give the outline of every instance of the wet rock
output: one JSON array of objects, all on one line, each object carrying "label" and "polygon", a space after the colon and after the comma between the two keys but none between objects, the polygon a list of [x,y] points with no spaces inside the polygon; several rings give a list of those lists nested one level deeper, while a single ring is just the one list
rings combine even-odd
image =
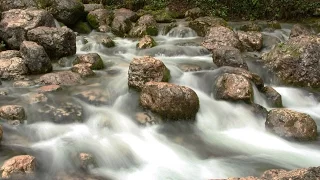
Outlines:
[{"label": "wet rock", "polygon": [[217,26],[219,27],[211,27],[206,35],[202,44],[204,47],[211,51],[220,47],[221,46],[228,46],[236,48],[240,50],[242,50],[243,49],[242,44],[239,39],[238,35],[232,30],[228,28],[221,26]]},{"label": "wet rock", "polygon": [[175,21],[173,17],[172,18],[172,13],[169,12],[168,9],[159,9],[161,10],[154,11],[153,10],[151,14],[154,16],[157,23],[170,23]]},{"label": "wet rock", "polygon": [[245,32],[243,31],[238,31],[237,33],[240,41],[245,49],[249,51],[257,51],[261,50],[263,44],[263,40],[262,33],[258,32],[250,31]]},{"label": "wet rock", "polygon": [[316,180],[320,179],[320,167],[313,167],[309,168],[303,169],[298,169],[290,171],[288,171],[281,169],[274,169],[264,172],[260,179],[263,180],[305,180]]},{"label": "wet rock", "polygon": [[0,52],[0,59],[10,59],[16,57],[21,57],[21,55],[19,51],[15,50],[8,50]]},{"label": "wet rock", "polygon": [[80,18],[84,16],[84,7],[82,3],[80,1],[76,0],[48,0],[41,3],[40,4],[40,8],[44,9],[48,9],[49,12],[59,21],[68,26],[71,26],[75,24]]},{"label": "wet rock", "polygon": [[47,86],[43,86],[37,89],[37,91],[41,93],[54,92],[62,90],[62,87],[59,85],[45,85]]},{"label": "wet rock", "polygon": [[104,64],[99,54],[95,53],[87,53],[89,54],[78,55],[74,61],[73,60],[73,65],[80,64],[85,64],[91,68],[93,70],[99,70],[104,68]]},{"label": "wet rock", "polygon": [[157,124],[160,124],[162,122],[161,117],[159,117],[156,115],[150,112],[139,112],[135,114],[135,120],[141,125],[145,126],[149,126]]},{"label": "wet rock", "polygon": [[83,81],[79,74],[71,72],[72,71],[60,71],[62,72],[49,73],[41,76],[40,78],[40,82],[47,85],[63,85],[70,86],[74,85],[81,84]]},{"label": "wet rock", "polygon": [[242,68],[226,67],[219,68],[219,69],[222,74],[224,73],[235,74],[240,75],[246,78],[252,82],[259,90],[263,88],[264,87],[264,83],[261,77],[258,75],[254,73],[248,71]]},{"label": "wet rock", "polygon": [[132,37],[142,37],[145,35],[157,36],[158,34],[158,30],[157,23],[153,16],[151,15],[145,15],[141,17],[140,17],[136,24],[135,25],[128,34]]},{"label": "wet rock", "polygon": [[173,22],[174,23],[172,23],[165,25],[164,26],[162,30],[162,35],[166,35],[174,28],[178,26],[178,24]]},{"label": "wet rock", "polygon": [[281,40],[277,37],[270,35],[263,34],[263,47],[269,49],[273,48],[273,47],[281,42]]},{"label": "wet rock", "polygon": [[80,153],[79,156],[80,163],[80,167],[83,169],[89,169],[90,167],[94,167],[96,164],[94,157],[90,154],[86,153]]},{"label": "wet rock", "polygon": [[24,40],[28,40],[26,35],[28,31],[37,27],[42,26],[54,27],[55,25],[54,19],[52,15],[46,11],[44,10],[29,9],[25,10],[17,9],[13,9],[2,13],[2,18],[0,22],[0,38],[4,40],[9,49],[19,49],[21,44]]},{"label": "wet rock", "polygon": [[254,31],[259,32],[263,29],[257,24],[252,22],[251,23],[245,24],[241,26],[240,25],[240,30],[243,31],[247,32],[248,31]]},{"label": "wet rock", "polygon": [[82,64],[77,64],[72,67],[71,70],[73,72],[80,74],[81,77],[90,77],[95,75],[95,74],[92,70],[90,66],[92,65],[88,63],[80,63]]},{"label": "wet rock", "polygon": [[147,82],[143,88],[140,95],[140,103],[142,107],[148,109],[157,114],[161,116],[162,118],[170,120],[194,120],[197,113],[199,109],[199,99],[196,93],[191,89],[187,87],[163,82]]},{"label": "wet rock", "polygon": [[115,47],[115,42],[107,35],[99,35],[95,37],[97,43],[99,43],[103,45],[104,47],[109,48]]},{"label": "wet rock", "polygon": [[18,79],[23,75],[29,74],[28,73],[28,69],[25,64],[25,62],[22,58],[18,57],[12,57],[14,58],[5,59],[1,59],[0,57],[0,75],[1,79],[7,79],[5,80],[14,79]]},{"label": "wet rock", "polygon": [[48,101],[48,98],[45,94],[41,93],[31,93],[28,98],[28,103],[30,104],[45,103]]},{"label": "wet rock", "polygon": [[24,120],[26,118],[25,111],[23,107],[18,105],[5,105],[0,107],[0,117],[7,120]]},{"label": "wet rock", "polygon": [[144,56],[146,57],[138,58],[134,58],[130,63],[128,75],[129,75],[128,79],[128,83],[129,87],[139,90],[141,90],[145,84],[146,83],[151,81],[158,82],[167,82],[170,78],[170,73],[169,71],[163,63],[163,62],[159,60],[149,56]]},{"label": "wet rock", "polygon": [[320,87],[320,66],[319,62],[320,56],[320,37],[314,36],[299,36],[297,37],[291,38],[285,43],[280,43],[269,52],[262,55],[263,62],[264,62],[266,67],[277,76],[280,80],[286,84],[290,84],[296,86],[304,86],[311,87],[315,88]]},{"label": "wet rock", "polygon": [[249,105],[248,109],[254,114],[261,117],[266,118],[268,113],[268,110],[264,107],[258,104],[254,103],[253,103]]},{"label": "wet rock", "polygon": [[267,129],[276,134],[282,137],[290,139],[301,140],[315,140],[317,137],[317,126],[315,122],[309,115],[291,110],[287,109],[274,109],[270,111],[269,112],[266,121],[265,125]]},{"label": "wet rock", "polygon": [[204,16],[206,17],[201,17],[196,19],[193,21],[189,22],[189,27],[196,31],[197,35],[200,36],[204,37],[207,33],[208,30],[209,32],[210,27],[225,26],[227,26],[227,22],[221,18],[219,18],[208,16]]},{"label": "wet rock", "polygon": [[118,9],[114,10],[114,15],[115,17],[120,16],[124,17],[124,18],[129,20],[130,21],[134,22],[138,20],[139,17],[138,17],[136,13],[131,10],[123,8]]},{"label": "wet rock", "polygon": [[57,101],[57,102],[45,104],[46,105],[42,105],[37,109],[38,117],[39,115],[44,119],[59,124],[64,124],[68,123],[81,122],[83,121],[83,110],[82,106],[71,101],[67,100],[63,102]]},{"label": "wet rock", "polygon": [[241,102],[252,103],[253,99],[253,90],[251,84],[249,80],[243,76],[235,74],[224,73],[218,77],[214,84],[213,90],[214,97],[219,100],[223,100],[235,102]]},{"label": "wet rock", "polygon": [[267,25],[269,28],[276,29],[281,29],[281,26],[279,22],[277,21],[269,21],[268,23],[267,21]]},{"label": "wet rock", "polygon": [[226,66],[236,67],[243,68],[247,70],[248,70],[248,67],[246,63],[242,58],[240,50],[230,46],[220,46],[212,50],[212,53],[213,63],[219,67]]},{"label": "wet rock", "polygon": [[85,13],[89,13],[98,9],[104,9],[104,6],[101,4],[84,4],[84,11]]},{"label": "wet rock", "polygon": [[157,44],[154,39],[150,36],[149,35],[145,35],[139,42],[137,45],[137,48],[142,49],[146,49],[151,48],[157,45]]},{"label": "wet rock", "polygon": [[98,27],[107,26],[109,27],[111,24],[113,16],[113,12],[109,10],[101,8],[102,9],[97,9],[93,11],[90,12],[87,16],[87,20],[90,25],[95,29],[102,29]]},{"label": "wet rock", "polygon": [[75,97],[79,98],[80,100],[84,101],[89,104],[97,106],[104,105],[109,105],[113,103],[113,98],[112,94],[114,95],[114,93],[111,93],[109,90],[101,89],[89,89],[91,90],[86,90],[81,92],[77,94],[75,94]]},{"label": "wet rock", "polygon": [[187,72],[199,71],[203,69],[200,67],[200,66],[192,64],[180,64],[182,65],[178,65],[178,66],[182,71]]},{"label": "wet rock", "polygon": [[118,36],[123,37],[128,33],[129,33],[129,32],[132,27],[132,22],[127,18],[123,16],[115,16],[115,17],[112,22],[112,27],[111,25],[112,31],[113,33]]},{"label": "wet rock", "polygon": [[295,24],[292,28],[291,30],[290,37],[291,38],[303,35],[306,36],[315,35],[315,31],[314,33],[311,28],[305,25],[301,24]]},{"label": "wet rock", "polygon": [[0,3],[0,11],[2,12],[7,11],[13,9],[24,9],[33,7],[37,7],[37,5],[35,1],[33,0],[1,0]]},{"label": "wet rock", "polygon": [[16,81],[13,83],[13,87],[18,88],[24,88],[34,86],[36,83],[33,81]]},{"label": "wet rock", "polygon": [[200,17],[204,15],[204,13],[201,9],[197,7],[198,8],[194,8],[190,9],[189,10],[185,12],[185,16],[186,18],[191,17],[189,18],[195,19]]},{"label": "wet rock", "polygon": [[49,27],[39,27],[28,31],[27,36],[30,41],[33,41],[44,47],[45,50],[49,57],[53,59],[53,60],[57,60],[62,57],[74,55],[76,52],[76,36],[74,32],[70,29],[66,27],[59,28]]},{"label": "wet rock", "polygon": [[28,69],[29,73],[34,74],[40,74],[47,73],[52,71],[52,66],[51,61],[44,49],[43,47],[34,42],[28,41],[23,41],[20,46],[20,53],[23,58]]},{"label": "wet rock", "polygon": [[36,162],[35,157],[28,155],[18,155],[20,156],[15,156],[8,160],[4,162],[4,163],[0,170],[2,173],[1,177],[7,179],[13,176],[20,175],[22,179],[24,175],[33,174],[36,168]]},{"label": "wet rock", "polygon": [[92,30],[90,25],[88,24],[90,23],[79,21],[74,25],[73,29],[72,27],[73,31],[74,31],[81,34],[89,34]]},{"label": "wet rock", "polygon": [[269,86],[265,86],[265,87],[261,89],[261,92],[266,96],[268,104],[272,107],[280,107],[284,106],[282,104],[282,98],[280,94],[273,88]]}]

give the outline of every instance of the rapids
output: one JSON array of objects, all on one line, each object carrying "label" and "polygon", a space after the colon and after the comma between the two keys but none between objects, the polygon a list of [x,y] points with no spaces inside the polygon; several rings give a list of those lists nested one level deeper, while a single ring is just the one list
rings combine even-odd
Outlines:
[{"label": "rapids", "polygon": [[[34,155],[41,165],[40,179],[50,179],[53,173],[63,171],[76,171],[71,154],[75,152],[88,152],[95,157],[99,168],[90,168],[90,173],[99,175],[111,179],[154,180],[172,179],[176,180],[195,179],[214,179],[231,177],[260,176],[263,171],[273,168],[293,169],[320,165],[320,147],[319,141],[308,143],[290,142],[267,132],[264,127],[265,119],[255,115],[244,105],[215,100],[211,93],[212,84],[217,71],[212,61],[211,54],[204,48],[200,46],[202,38],[197,36],[194,31],[184,26],[183,21],[181,25],[171,30],[168,34],[155,37],[158,46],[145,50],[136,50],[137,39],[128,39],[113,37],[117,47],[108,49],[97,43],[94,38],[101,33],[95,32],[77,37],[77,54],[96,52],[100,54],[107,68],[96,72],[97,76],[86,80],[86,84],[78,87],[70,87],[60,93],[51,95],[50,99],[72,99],[78,102],[83,106],[85,113],[84,123],[55,124],[40,116],[36,116],[31,113],[36,106],[27,106],[27,122],[19,126],[10,126],[2,123],[6,132],[0,150],[0,164],[15,154],[28,153]],[[200,108],[194,124],[185,124],[180,122],[142,127],[135,122],[134,115],[139,109],[138,94],[128,89],[127,82],[129,64],[132,58],[145,55],[150,55],[162,60],[171,72],[172,78],[169,82],[190,87],[196,92],[200,100]],[[319,97],[317,93],[302,89],[284,86],[279,83],[256,62],[261,52],[244,54],[251,71],[259,74],[267,84],[275,88],[282,96],[283,103],[285,107],[310,114],[320,126],[320,110]],[[102,106],[89,105],[73,96],[78,91],[97,87],[111,94],[112,100],[108,105]],[[11,82],[4,82],[2,87],[10,92],[8,97],[1,97],[1,104],[23,103],[26,96],[32,91],[28,88],[13,88]],[[276,38],[281,42],[287,40],[292,26],[288,24],[283,24],[283,29],[272,32],[263,32],[266,41],[270,38]],[[179,68],[183,65],[195,65],[201,67],[202,71],[192,72],[184,72]],[[255,89],[255,102],[264,106],[269,109],[264,98]],[[55,71],[68,69],[71,65],[72,57],[65,63],[66,67],[54,65]],[[232,27],[237,28],[241,23],[229,23]],[[262,52],[268,51],[271,47],[265,46]]]}]

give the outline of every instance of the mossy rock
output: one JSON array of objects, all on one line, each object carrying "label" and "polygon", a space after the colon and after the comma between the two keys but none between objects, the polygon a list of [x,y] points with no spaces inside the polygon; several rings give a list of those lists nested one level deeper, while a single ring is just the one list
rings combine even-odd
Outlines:
[{"label": "mossy rock", "polygon": [[171,74],[169,69],[167,68],[165,68],[165,72],[163,77],[162,82],[169,82],[169,81],[171,78]]},{"label": "mossy rock", "polygon": [[92,30],[89,24],[86,22],[84,22],[80,21],[76,23],[73,29],[74,31],[79,33],[82,34],[89,34]]},{"label": "mossy rock", "polygon": [[239,29],[246,32],[249,31],[254,31],[261,32],[262,28],[258,25],[254,23],[248,23],[250,24],[246,24],[241,26],[240,27]]},{"label": "mossy rock", "polygon": [[168,23],[173,22],[175,21],[171,15],[170,13],[165,10],[159,10],[152,13],[152,14],[155,18],[156,21],[160,23]]},{"label": "mossy rock", "polygon": [[179,25],[176,23],[171,23],[169,24],[164,26],[162,30],[162,34],[163,33],[162,35],[165,35],[170,32],[173,28],[177,27]]},{"label": "mossy rock", "polygon": [[268,22],[267,25],[268,28],[277,29],[281,29],[281,24],[279,22],[275,21],[270,21],[272,22]]},{"label": "mossy rock", "polygon": [[87,21],[91,26],[92,27],[95,29],[97,29],[99,26],[99,22],[96,16],[92,15],[93,14],[88,14],[86,20],[87,18]]}]

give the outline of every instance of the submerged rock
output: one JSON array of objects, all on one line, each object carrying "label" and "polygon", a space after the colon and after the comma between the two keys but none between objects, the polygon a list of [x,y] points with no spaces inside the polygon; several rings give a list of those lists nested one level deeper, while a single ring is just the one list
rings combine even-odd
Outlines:
[{"label": "submerged rock", "polygon": [[21,81],[16,81],[13,83],[13,87],[18,88],[22,88],[34,86],[36,83],[33,81],[25,81],[19,80]]},{"label": "submerged rock", "polygon": [[35,157],[28,155],[18,155],[20,156],[15,156],[10,159],[6,161],[5,161],[0,170],[2,173],[1,177],[5,179],[7,179],[13,176],[13,177],[18,178],[16,177],[24,178],[25,175],[31,175],[35,172],[36,168],[36,162]]},{"label": "submerged rock", "polygon": [[107,35],[99,35],[95,37],[97,43],[99,43],[103,45],[104,47],[109,48],[115,47],[115,42]]},{"label": "submerged rock", "polygon": [[9,49],[18,49],[20,48],[20,44],[25,40],[27,40],[27,33],[28,31],[37,27],[42,26],[54,27],[55,25],[54,19],[52,15],[46,11],[45,10],[29,9],[24,10],[18,9],[13,9],[2,13],[2,18],[0,22],[0,38],[4,40]]},{"label": "submerged rock", "polygon": [[152,81],[157,82],[165,82],[169,81],[170,77],[170,73],[166,66],[163,63],[163,62],[159,60],[149,56],[144,56],[146,57],[138,58],[134,58],[130,63],[128,75],[129,75],[128,79],[128,83],[129,87],[139,90],[140,90],[144,87],[145,83]]},{"label": "submerged rock", "polygon": [[79,74],[71,72],[72,71],[60,71],[62,72],[49,73],[41,76],[39,80],[40,80],[41,83],[48,85],[63,85],[70,86],[74,85],[81,84],[83,81]]},{"label": "submerged rock", "polygon": [[84,101],[89,104],[97,106],[105,105],[109,105],[112,104],[114,99],[113,98],[114,93],[110,92],[109,90],[95,89],[89,89],[91,90],[86,90],[79,93],[75,94],[75,97],[79,98],[80,100]]},{"label": "submerged rock", "polygon": [[47,86],[43,86],[37,89],[37,91],[41,93],[54,92],[61,90],[62,90],[61,86],[59,85],[45,85]]},{"label": "submerged rock", "polygon": [[154,39],[150,36],[149,35],[145,35],[139,42],[137,45],[137,48],[142,49],[152,48],[153,47],[157,45],[157,44]]},{"label": "submerged rock", "polygon": [[21,120],[19,121],[25,120],[26,117],[24,108],[22,106],[16,105],[5,105],[0,107],[0,118],[2,118],[8,120]]},{"label": "submerged rock", "polygon": [[79,156],[80,166],[82,169],[86,169],[85,170],[93,167],[96,166],[95,158],[90,154],[86,153],[80,153]]},{"label": "submerged rock", "polygon": [[91,68],[93,70],[99,70],[104,68],[104,64],[102,59],[101,58],[99,54],[95,53],[87,53],[89,54],[78,55],[74,61],[73,60],[73,65],[80,64],[85,64]]},{"label": "submerged rock", "polygon": [[220,26],[216,27],[211,27],[206,35],[202,44],[204,47],[211,51],[218,48],[222,46],[228,46],[236,48],[240,50],[242,50],[243,49],[241,41],[239,39],[238,35],[232,30],[226,27]]},{"label": "submerged rock", "polygon": [[49,57],[53,59],[53,60],[57,60],[62,57],[74,55],[76,52],[76,34],[70,29],[66,27],[59,28],[49,27],[39,27],[28,31],[27,35],[29,40],[35,42],[44,47],[45,50]]},{"label": "submerged rock", "polygon": [[202,37],[206,36],[207,33],[211,27],[226,26],[227,26],[227,22],[224,19],[220,18],[213,17],[209,16],[204,16],[206,17],[201,17],[194,20],[190,22],[189,23],[189,27],[196,31],[197,35]]},{"label": "submerged rock", "polygon": [[261,50],[263,44],[263,40],[262,33],[258,32],[250,31],[245,32],[241,31],[238,31],[237,33],[240,41],[245,49],[249,51],[257,51]]},{"label": "submerged rock", "polygon": [[92,70],[90,66],[92,65],[88,63],[81,63],[79,64],[73,65],[71,69],[71,71],[77,73],[81,75],[81,77],[90,77],[95,75],[95,74]]},{"label": "submerged rock", "polygon": [[242,68],[248,70],[248,67],[246,62],[242,58],[240,50],[230,46],[220,46],[212,50],[212,54],[213,62],[219,67],[226,66],[237,67]]},{"label": "submerged rock", "polygon": [[296,36],[298,37],[291,38],[285,43],[278,44],[277,46],[273,48],[270,52],[263,54],[262,58],[267,68],[269,68],[280,80],[286,84],[290,84],[296,86],[307,86],[311,87],[316,88],[320,87],[320,65],[319,61],[320,57],[320,37],[314,36]]},{"label": "submerged rock", "polygon": [[2,138],[3,136],[3,132],[1,124],[0,127],[0,146],[1,144]]},{"label": "submerged rock", "polygon": [[25,63],[29,71],[29,73],[34,74],[40,74],[47,73],[52,71],[52,66],[51,61],[44,49],[43,47],[34,42],[28,41],[23,41],[20,47],[20,51],[21,55],[25,61]]},{"label": "submerged rock", "polygon": [[223,73],[225,74],[220,75],[215,82],[214,87],[214,97],[219,100],[224,100],[236,102],[241,102],[252,103],[253,101],[253,90],[250,81],[245,78],[244,76],[235,74]]},{"label": "submerged rock", "polygon": [[163,82],[147,82],[141,92],[140,99],[140,103],[142,107],[150,110],[155,113],[160,115],[162,118],[170,120],[195,120],[195,117],[199,109],[199,99],[196,93],[191,89],[187,87]]},{"label": "submerged rock", "polygon": [[267,119],[265,124],[266,128],[270,130],[272,132],[282,137],[290,139],[301,140],[315,140],[317,137],[317,126],[315,122],[309,115],[291,110],[287,109],[272,109],[268,114]]}]

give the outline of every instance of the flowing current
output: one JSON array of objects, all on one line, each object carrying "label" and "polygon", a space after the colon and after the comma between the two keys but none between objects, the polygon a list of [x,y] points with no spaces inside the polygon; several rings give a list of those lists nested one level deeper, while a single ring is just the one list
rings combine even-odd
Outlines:
[{"label": "flowing current", "polygon": [[[27,153],[35,156],[41,165],[43,178],[49,179],[52,174],[62,171],[69,172],[76,171],[72,156],[74,152],[86,152],[92,154],[95,158],[97,166],[90,169],[90,173],[111,179],[171,180],[200,179],[215,179],[231,177],[258,176],[266,170],[276,168],[291,169],[314,166],[319,166],[320,158],[320,150],[319,141],[308,143],[293,142],[285,140],[267,132],[264,127],[265,119],[255,115],[244,105],[215,100],[211,94],[214,81],[217,71],[210,53],[200,45],[202,38],[197,36],[195,32],[182,25],[173,29],[168,34],[155,37],[158,46],[150,49],[142,50],[135,49],[138,39],[128,39],[113,37],[117,47],[108,49],[97,43],[95,38],[101,33],[93,32],[88,35],[78,35],[77,40],[77,54],[84,54],[92,52],[99,53],[107,68],[96,72],[96,76],[86,80],[85,85],[77,87],[70,87],[57,94],[51,94],[49,98],[56,100],[63,99],[71,99],[81,104],[84,110],[84,121],[80,123],[59,124],[50,122],[46,117],[36,116],[31,113],[37,106],[28,106],[27,123],[17,126],[11,126],[3,124],[5,132],[0,153],[0,164],[15,154]],[[192,88],[200,98],[200,109],[196,117],[196,123],[190,124],[181,122],[161,124],[143,127],[139,125],[134,117],[139,108],[138,98],[139,94],[128,89],[127,82],[129,62],[134,58],[147,55],[153,56],[163,61],[170,70],[172,78],[169,82]],[[318,125],[320,124],[320,112],[319,95],[302,89],[282,86],[256,62],[261,53],[256,52],[243,54],[251,71],[257,73],[264,79],[265,83],[273,87],[282,95],[283,105],[288,108],[307,113],[312,116]],[[78,91],[95,88],[110,94],[112,100],[107,105],[99,106],[90,105],[74,96]],[[264,32],[264,48],[262,52],[268,51],[275,43],[287,40],[290,32],[291,25],[283,24],[283,29],[272,32]],[[2,100],[1,104],[16,103],[24,103],[23,99],[33,90],[26,88],[14,89],[10,83],[3,84],[11,92],[10,96]],[[269,109],[263,96],[255,90],[255,102]],[[190,72],[183,72],[183,67],[200,67],[202,71]],[[70,69],[72,57],[66,67],[55,65],[55,71]],[[239,24],[235,23],[230,25],[236,28]]]}]

